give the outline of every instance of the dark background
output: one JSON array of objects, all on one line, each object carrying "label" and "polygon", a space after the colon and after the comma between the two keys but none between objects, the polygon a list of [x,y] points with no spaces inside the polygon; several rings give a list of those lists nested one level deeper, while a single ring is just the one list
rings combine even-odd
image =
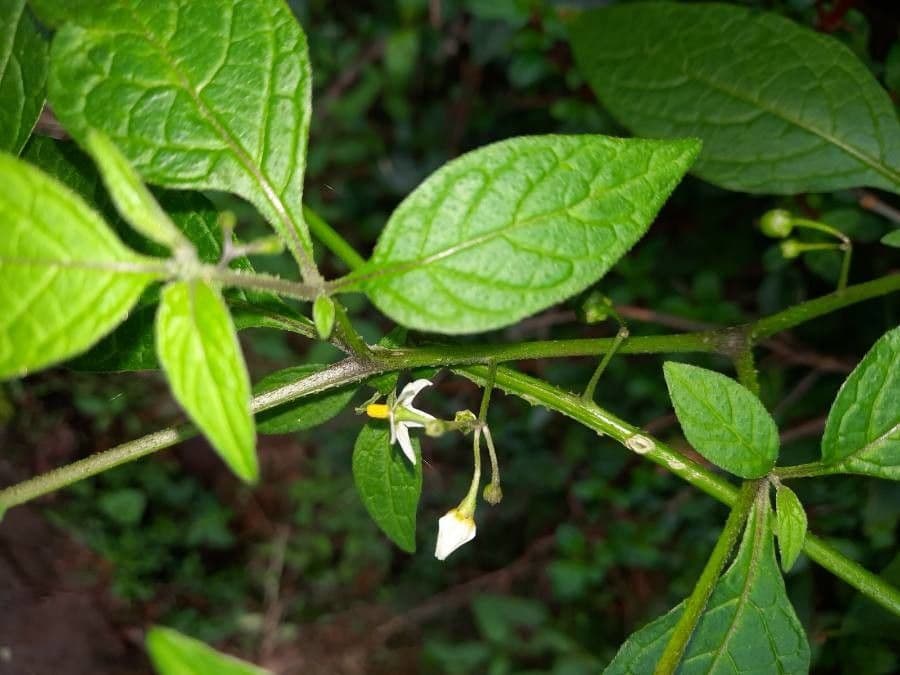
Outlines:
[{"label": "dark background", "polygon": [[[478,509],[478,538],[443,564],[432,558],[437,518],[463,496],[469,478],[471,451],[459,438],[424,439],[425,485],[419,517],[418,552],[410,557],[391,546],[366,515],[353,487],[349,456],[361,423],[350,408],[324,427],[300,434],[259,438],[263,480],[254,491],[239,485],[202,440],[194,440],[10,512],[0,527],[0,673],[117,673],[147,673],[142,631],[154,622],[172,626],[284,673],[597,673],[627,635],[689,594],[727,514],[723,506],[617,445],[546,410],[497,394],[490,413],[504,478],[504,503]],[[399,0],[392,2],[292,2],[308,35],[316,82],[307,185],[307,201],[366,255],[394,206],[431,171],[459,153],[501,138],[530,133],[627,133],[610,120],[575,69],[555,6],[512,0]],[[753,225],[763,211],[779,205],[841,227],[856,240],[851,281],[862,281],[898,268],[900,255],[876,242],[892,225],[858,206],[858,191],[775,199],[726,192],[688,177],[644,240],[596,287],[617,301],[635,333],[648,334],[739,323],[832,290],[837,261],[824,253],[786,262]],[[87,374],[58,368],[0,388],[0,482],[11,483],[159,428],[180,418],[160,374]],[[880,334],[899,322],[897,297],[867,302],[782,335],[758,351],[763,398],[783,432],[782,464],[814,459],[828,407],[844,377]],[[788,591],[809,634],[815,672],[896,673],[900,625],[803,557],[787,577]],[[898,485],[874,479],[836,477],[796,483],[813,529],[874,571],[895,563],[900,500]],[[900,77],[896,2],[740,2],[771,9],[845,41],[897,97]],[[600,404],[685,450],[663,383],[660,356],[616,358],[597,388]],[[337,351],[294,336],[256,329],[241,334],[253,379],[290,364],[333,361]],[[577,298],[481,341],[614,335],[615,325],[579,323]],[[479,404],[476,387],[444,372],[421,398],[423,408],[446,415]],[[560,385],[581,389],[595,366],[589,358],[513,364]],[[392,327],[360,298],[347,298],[355,323],[374,342]],[[251,210],[219,194],[217,205],[240,210],[242,237],[264,230]],[[341,263],[323,252],[319,262],[327,277],[345,273]],[[699,356],[696,363],[729,371],[727,362]],[[287,263],[262,264],[286,272]]]}]

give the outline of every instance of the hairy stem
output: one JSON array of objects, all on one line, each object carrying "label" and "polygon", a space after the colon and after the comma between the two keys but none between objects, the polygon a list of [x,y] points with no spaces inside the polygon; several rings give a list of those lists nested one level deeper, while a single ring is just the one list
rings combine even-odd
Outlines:
[{"label": "hairy stem", "polygon": [[752,506],[760,489],[760,481],[746,481],[742,486],[723,529],[711,554],[691,594],[684,603],[684,609],[654,671],[654,675],[672,675],[676,670],[683,656],[689,641],[695,630],[734,546],[743,529]]},{"label": "hairy stem", "polygon": [[305,220],[311,232],[334,254],[347,265],[350,270],[355,270],[366,262],[347,241],[337,232],[320,216],[310,208],[304,205],[303,212]]}]

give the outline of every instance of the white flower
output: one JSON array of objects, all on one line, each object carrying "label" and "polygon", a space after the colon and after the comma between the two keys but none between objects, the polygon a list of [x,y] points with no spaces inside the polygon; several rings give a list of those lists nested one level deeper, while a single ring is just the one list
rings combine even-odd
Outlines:
[{"label": "white flower", "polygon": [[412,464],[416,464],[416,455],[409,436],[408,428],[423,428],[426,422],[436,419],[431,415],[419,410],[412,405],[412,401],[421,390],[433,383],[426,379],[420,379],[407,384],[390,406],[382,404],[369,404],[365,410],[370,417],[383,419],[388,417],[390,425],[390,440],[391,444],[398,442],[406,456]]},{"label": "white flower", "polygon": [[435,552],[435,557],[443,561],[458,548],[470,541],[476,536],[476,524],[472,515],[466,515],[457,508],[453,508],[439,519],[439,529]]}]

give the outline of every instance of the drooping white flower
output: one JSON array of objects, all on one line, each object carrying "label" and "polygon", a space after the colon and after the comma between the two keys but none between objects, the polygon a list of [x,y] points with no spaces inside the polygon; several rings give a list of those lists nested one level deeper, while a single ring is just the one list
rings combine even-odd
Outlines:
[{"label": "drooping white flower", "polygon": [[369,404],[365,410],[370,417],[384,419],[389,419],[391,444],[398,442],[406,456],[412,464],[416,463],[416,455],[409,434],[409,428],[423,428],[427,422],[436,419],[431,415],[412,406],[413,400],[421,390],[433,384],[428,379],[420,379],[409,383],[401,391],[395,400],[390,405],[378,404]]},{"label": "drooping white flower", "polygon": [[474,538],[476,534],[476,525],[473,515],[468,515],[459,508],[453,508],[439,519],[439,529],[435,552],[435,558],[443,561],[457,549]]}]

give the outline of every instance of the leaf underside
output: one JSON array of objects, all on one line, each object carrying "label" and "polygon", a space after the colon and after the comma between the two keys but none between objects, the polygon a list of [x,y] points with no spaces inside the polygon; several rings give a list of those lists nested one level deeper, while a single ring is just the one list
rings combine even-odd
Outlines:
[{"label": "leaf underside", "polygon": [[[809,669],[810,654],[806,635],[788,599],[782,577],[776,562],[767,504],[762,510],[757,505],[752,512],[738,553],[730,568],[720,579],[689,643],[678,671],[681,675],[727,675],[738,673],[805,675]],[[653,672],[683,610],[683,603],[630,636],[605,671],[606,675],[645,675]]]},{"label": "leaf underside", "polygon": [[866,67],[839,40],[814,32],[780,16],[729,5],[660,3],[632,3],[586,12],[575,18],[569,32],[578,65],[602,103],[621,122],[638,135],[652,137],[700,137],[704,148],[693,170],[702,178],[725,188],[750,192],[783,194],[832,190],[865,185],[900,192],[900,125],[890,99]]}]

